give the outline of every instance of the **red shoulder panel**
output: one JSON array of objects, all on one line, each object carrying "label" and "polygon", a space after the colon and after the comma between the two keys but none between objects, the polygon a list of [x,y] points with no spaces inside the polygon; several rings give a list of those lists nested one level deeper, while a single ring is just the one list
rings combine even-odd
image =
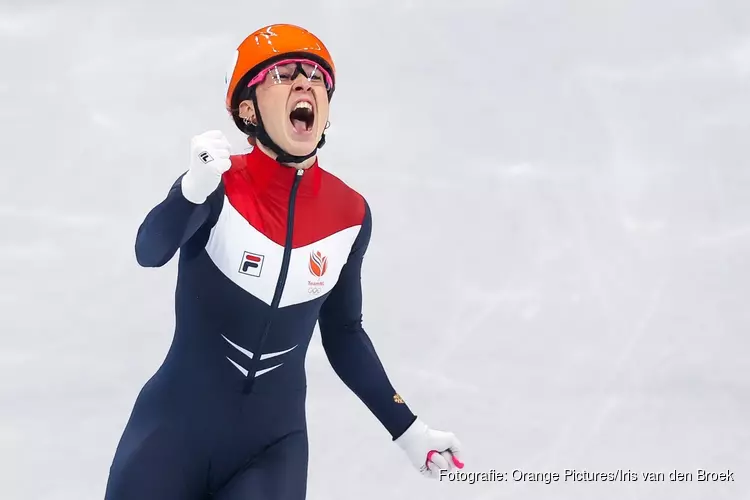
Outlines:
[{"label": "red shoulder panel", "polygon": [[365,202],[362,196],[335,176],[319,168],[321,174],[320,185],[317,193],[300,193],[297,199],[297,206],[295,210],[295,221],[293,243],[294,248],[307,245],[350,227],[362,224],[365,214]]},{"label": "red shoulder panel", "polygon": [[[232,166],[223,176],[224,189],[229,202],[248,223],[281,247],[285,244],[287,229],[287,220],[291,191],[296,175],[296,169],[280,165],[255,149],[249,154],[232,156]],[[293,248],[305,246],[345,229],[362,223],[365,213],[365,202],[362,196],[339,179],[316,164],[304,172],[297,191],[293,235]]]}]

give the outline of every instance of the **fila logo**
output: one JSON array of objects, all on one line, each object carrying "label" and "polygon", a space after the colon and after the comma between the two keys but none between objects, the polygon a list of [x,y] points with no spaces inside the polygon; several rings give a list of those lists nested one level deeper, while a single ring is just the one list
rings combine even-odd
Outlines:
[{"label": "fila logo", "polygon": [[213,161],[213,159],[210,154],[206,151],[202,151],[199,155],[199,157],[203,163],[208,163],[212,161]]},{"label": "fila logo", "polygon": [[323,277],[327,269],[327,256],[322,255],[320,251],[315,252],[311,252],[308,267],[311,274],[317,277]]},{"label": "fila logo", "polygon": [[239,272],[251,276],[258,277],[260,276],[265,256],[245,251],[242,260]]}]

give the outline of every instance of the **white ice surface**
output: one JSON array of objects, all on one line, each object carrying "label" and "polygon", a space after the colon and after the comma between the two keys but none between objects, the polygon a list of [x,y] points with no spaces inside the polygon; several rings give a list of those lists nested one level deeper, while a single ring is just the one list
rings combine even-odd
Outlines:
[{"label": "white ice surface", "polygon": [[273,22],[301,23],[322,36],[335,56],[339,82],[321,163],[368,197],[374,216],[374,235],[365,269],[365,324],[398,390],[429,425],[456,432],[463,442],[468,470],[585,471],[734,470],[734,483],[431,483],[414,472],[374,418],[334,375],[315,337],[309,357],[310,500],[750,499],[750,193],[750,4],[745,0],[524,0],[236,1],[188,2],[135,0],[126,2],[3,0],[0,4],[0,232],[0,497],[15,500],[101,500],[112,455],[138,390],[161,362],[171,340],[175,265],[149,271],[136,266],[132,247],[139,222],[186,167],[188,139],[205,129],[223,128],[239,152],[246,145],[223,111],[223,74],[236,44],[254,28]]}]

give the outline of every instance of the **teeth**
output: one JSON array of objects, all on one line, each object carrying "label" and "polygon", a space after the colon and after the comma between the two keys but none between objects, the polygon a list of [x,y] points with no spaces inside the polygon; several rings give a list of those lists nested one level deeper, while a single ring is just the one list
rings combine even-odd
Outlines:
[{"label": "teeth", "polygon": [[297,103],[294,109],[308,109],[312,110],[312,105],[308,102],[304,101],[300,101],[302,102]]}]

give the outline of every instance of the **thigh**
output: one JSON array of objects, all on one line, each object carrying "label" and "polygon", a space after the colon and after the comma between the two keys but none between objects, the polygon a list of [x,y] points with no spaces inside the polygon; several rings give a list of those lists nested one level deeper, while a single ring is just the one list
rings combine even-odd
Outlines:
[{"label": "thigh", "polygon": [[177,422],[154,414],[146,409],[136,408],[124,431],[114,456],[106,488],[105,500],[162,500],[171,499],[188,500],[204,498],[206,486],[207,469],[198,449],[196,436],[190,436],[185,427]]},{"label": "thigh", "polygon": [[306,432],[300,431],[288,435],[265,450],[246,468],[238,474],[212,497],[216,500],[305,500],[307,485],[308,453],[308,440]]}]

